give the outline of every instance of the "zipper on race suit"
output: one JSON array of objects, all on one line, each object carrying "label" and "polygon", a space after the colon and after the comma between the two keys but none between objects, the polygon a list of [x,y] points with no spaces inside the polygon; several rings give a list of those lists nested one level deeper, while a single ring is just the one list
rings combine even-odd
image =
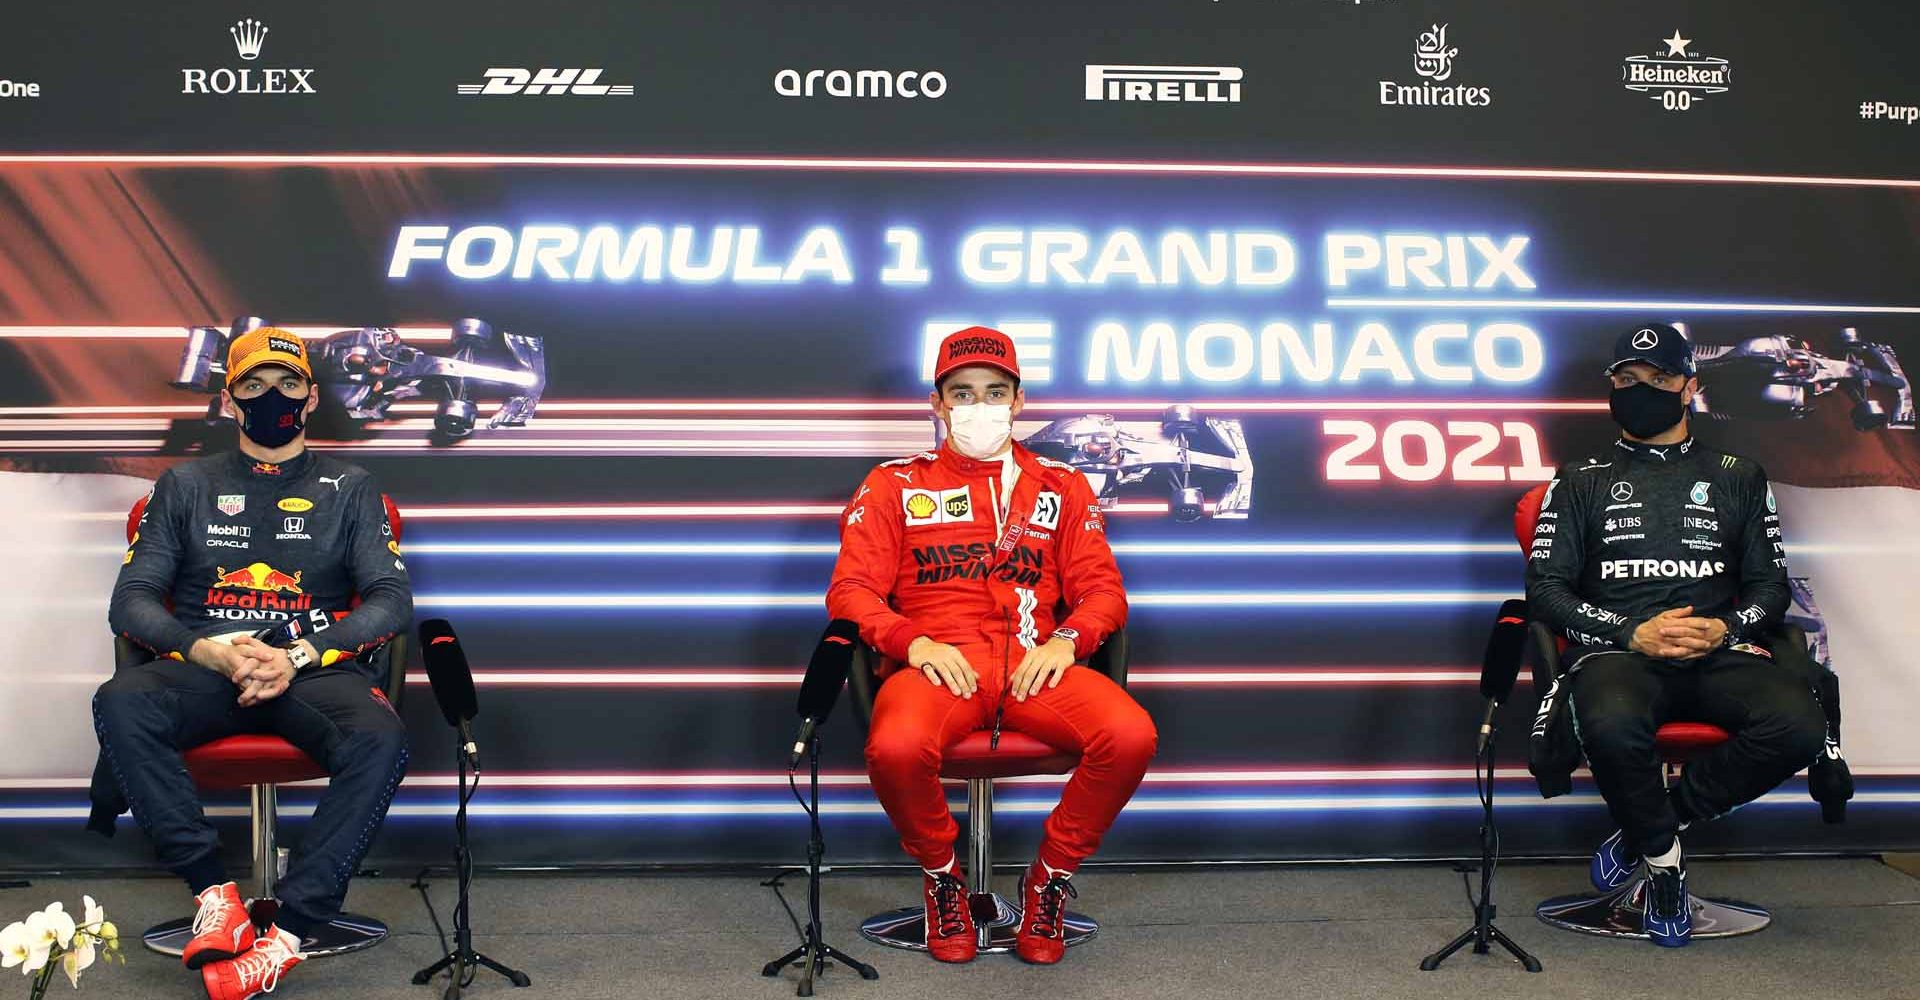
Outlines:
[{"label": "zipper on race suit", "polygon": [[1003,665],[1002,690],[997,704],[994,721],[990,737],[990,752],[996,751],[1002,728],[1004,717],[1004,706],[1010,679],[1010,646],[1011,624],[1010,616],[1003,607]]}]

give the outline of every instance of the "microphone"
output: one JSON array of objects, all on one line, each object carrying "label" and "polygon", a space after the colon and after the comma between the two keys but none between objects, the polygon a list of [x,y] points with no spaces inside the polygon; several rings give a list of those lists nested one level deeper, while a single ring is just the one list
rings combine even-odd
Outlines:
[{"label": "microphone", "polygon": [[462,753],[476,772],[480,770],[477,748],[470,731],[470,722],[478,713],[477,699],[468,662],[450,623],[445,619],[436,618],[421,622],[418,632],[424,662],[435,698],[447,723],[458,730]]},{"label": "microphone", "polygon": [[855,649],[860,640],[856,623],[846,619],[834,619],[829,623],[810,659],[798,696],[796,710],[802,721],[789,757],[789,771],[796,770],[818,726],[826,720],[848,678]]},{"label": "microphone", "polygon": [[1479,691],[1488,702],[1478,734],[1477,754],[1484,753],[1492,734],[1495,711],[1510,695],[1519,672],[1527,638],[1527,602],[1514,598],[1503,603],[1484,652]]},{"label": "microphone", "polygon": [[253,632],[253,637],[267,645],[279,648],[288,647],[300,639],[328,628],[335,622],[334,613],[321,609],[313,609],[303,618],[297,617]]}]

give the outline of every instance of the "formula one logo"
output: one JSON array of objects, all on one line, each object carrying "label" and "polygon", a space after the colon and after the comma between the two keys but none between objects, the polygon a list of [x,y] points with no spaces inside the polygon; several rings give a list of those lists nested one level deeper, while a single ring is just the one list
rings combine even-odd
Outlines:
[{"label": "formula one logo", "polygon": [[1623,61],[1622,76],[1624,89],[1647,95],[1668,111],[1687,111],[1699,99],[1709,95],[1727,92],[1730,88],[1731,65],[1723,58],[1704,56],[1687,48],[1692,40],[1682,37],[1677,28],[1671,37],[1662,40],[1665,50],[1654,54],[1629,56]]},{"label": "formula one logo", "polygon": [[246,498],[244,495],[218,495],[215,508],[225,515],[232,516],[238,515],[244,511]]},{"label": "formula one logo", "polygon": [[221,567],[216,569],[217,576],[213,585],[214,589],[241,589],[271,592],[288,592],[294,594],[304,594],[300,587],[302,570],[288,576],[264,562],[257,562],[230,572]]},{"label": "formula one logo", "polygon": [[[231,68],[185,68],[181,70],[183,78],[181,94],[257,95],[312,94],[316,92],[311,80],[313,68],[278,68],[258,69],[251,67]],[[252,18],[244,18],[227,28],[240,60],[252,62],[260,58],[269,29],[264,23]]]},{"label": "formula one logo", "polygon": [[1414,67],[1417,75],[1431,82],[1402,84],[1387,80],[1379,81],[1379,104],[1389,106],[1425,106],[1484,107],[1491,104],[1491,88],[1460,85],[1434,86],[1450,79],[1454,71],[1454,60],[1461,50],[1449,44],[1447,36],[1448,24],[1434,24],[1416,37]]},{"label": "formula one logo", "polygon": [[1237,67],[1126,65],[1090,65],[1085,65],[1085,99],[1089,101],[1133,101],[1175,103],[1240,102],[1243,70]]},{"label": "formula one logo", "polygon": [[1035,507],[1029,523],[1033,526],[1056,531],[1063,501],[1058,493],[1047,491],[1039,494],[1036,500]]},{"label": "formula one logo", "polygon": [[19,81],[0,79],[0,99],[9,98],[40,98],[42,91],[39,82]]},{"label": "formula one logo", "polygon": [[603,70],[599,68],[541,68],[537,70],[508,67],[493,67],[483,73],[484,83],[461,83],[456,85],[457,94],[468,96],[560,96],[564,95],[594,97],[635,95],[635,86],[631,84],[600,84],[598,80]]}]

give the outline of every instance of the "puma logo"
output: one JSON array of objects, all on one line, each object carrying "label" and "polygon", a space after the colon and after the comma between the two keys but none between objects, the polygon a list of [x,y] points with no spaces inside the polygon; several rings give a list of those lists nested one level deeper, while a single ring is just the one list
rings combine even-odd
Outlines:
[{"label": "puma logo", "polygon": [[346,476],[346,474],[336,477],[318,477],[318,482],[332,485],[337,493]]}]

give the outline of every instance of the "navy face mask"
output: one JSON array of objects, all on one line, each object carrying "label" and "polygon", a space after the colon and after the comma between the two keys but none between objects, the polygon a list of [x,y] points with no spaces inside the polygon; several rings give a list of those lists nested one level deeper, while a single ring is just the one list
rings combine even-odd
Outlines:
[{"label": "navy face mask", "polygon": [[1664,390],[1648,383],[1636,383],[1628,386],[1612,389],[1609,401],[1610,412],[1615,422],[1631,436],[1642,439],[1654,437],[1678,424],[1685,412],[1681,392]]},{"label": "navy face mask", "polygon": [[279,448],[291,442],[304,428],[307,396],[295,398],[285,395],[277,389],[270,389],[260,395],[250,399],[233,398],[233,403],[243,416],[242,431],[251,440],[265,448]]}]

